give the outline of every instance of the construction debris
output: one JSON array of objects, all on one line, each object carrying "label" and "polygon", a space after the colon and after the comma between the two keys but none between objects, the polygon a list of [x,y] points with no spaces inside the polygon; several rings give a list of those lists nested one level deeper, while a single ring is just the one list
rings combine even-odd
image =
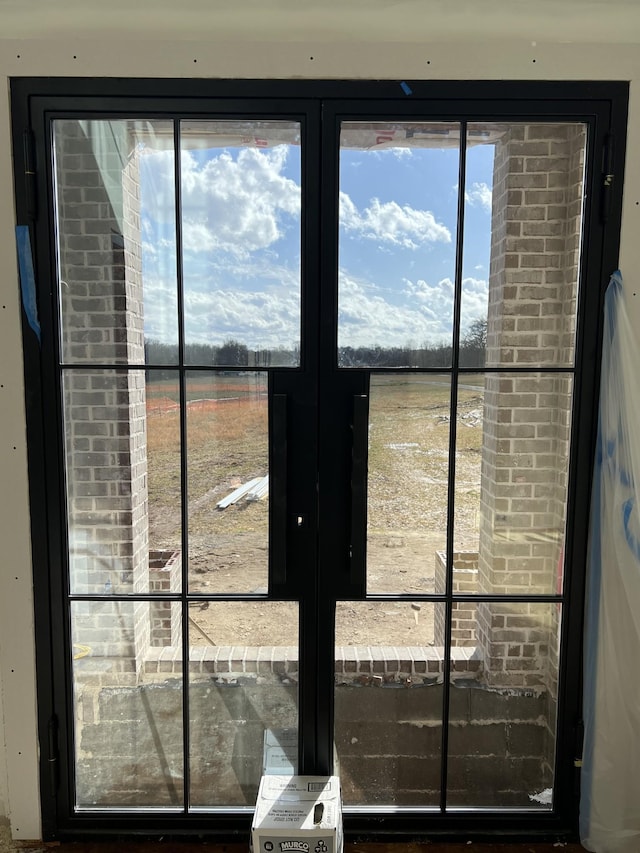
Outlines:
[{"label": "construction debris", "polygon": [[218,509],[222,510],[233,504],[237,503],[244,496],[259,483],[261,482],[262,478],[257,477],[247,482],[237,488],[226,497],[217,503]]},{"label": "construction debris", "polygon": [[246,500],[251,502],[260,500],[268,494],[269,480],[268,474],[257,483],[255,487],[250,490],[246,495]]},{"label": "construction debris", "polygon": [[248,501],[252,502],[259,501],[267,495],[268,491],[268,475],[261,477],[253,478],[237,488],[223,499],[217,503],[218,510],[223,510],[244,498]]}]

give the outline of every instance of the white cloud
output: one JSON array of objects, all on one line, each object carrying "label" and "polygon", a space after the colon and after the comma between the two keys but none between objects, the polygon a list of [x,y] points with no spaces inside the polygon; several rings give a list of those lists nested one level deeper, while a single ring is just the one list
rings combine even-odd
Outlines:
[{"label": "white cloud", "polygon": [[[283,173],[288,149],[283,146],[267,150],[242,149],[235,160],[227,151],[205,161],[192,152],[183,152],[182,161],[184,221],[183,242],[186,255],[184,306],[187,341],[220,343],[231,337],[244,341],[250,349],[289,347],[299,342],[300,294],[299,256],[277,241],[300,220],[300,186]],[[438,344],[451,340],[454,288],[449,277],[432,284],[423,279],[388,282],[385,277],[369,281],[341,269],[339,276],[340,345],[420,346]],[[145,245],[145,334],[151,338],[175,342],[176,328],[175,242],[172,233],[173,202],[168,192],[165,201],[149,208],[150,223],[143,222]],[[377,242],[380,248],[417,248],[434,242],[451,243],[451,232],[431,212],[376,199],[360,210],[346,193],[340,193],[340,223],[346,233]],[[462,333],[472,320],[486,315],[487,282],[469,277],[463,282]],[[157,155],[156,173],[162,168],[168,170],[163,180],[172,176],[173,158],[162,153]]]},{"label": "white cloud", "polygon": [[258,291],[241,291],[230,289],[222,289],[209,292],[193,291],[185,294],[184,304],[187,339],[188,343],[199,342],[218,344],[229,338],[238,339],[252,349],[287,347],[294,346],[300,339],[300,301],[298,292],[285,288],[277,288],[272,291],[265,289]]},{"label": "white cloud", "polygon": [[[418,305],[425,316],[435,319],[453,317],[453,309],[455,285],[449,277],[440,280],[437,284],[429,284],[423,280],[412,281],[404,279],[405,287],[403,292]],[[477,317],[486,317],[488,297],[488,284],[486,280],[468,277],[462,279],[462,291],[460,319],[462,334]]]},{"label": "white cloud", "polygon": [[358,209],[347,193],[340,192],[340,225],[348,232],[353,232],[366,239],[375,240],[382,244],[390,244],[415,250],[422,244],[436,242],[451,243],[451,234],[448,228],[436,221],[432,212],[424,210],[417,210],[407,205],[402,206],[394,201],[381,203],[379,199],[373,198],[369,206],[362,211]]},{"label": "white cloud", "polygon": [[220,244],[214,235],[213,230],[208,223],[204,221],[200,222],[191,220],[187,215],[183,224],[182,239],[183,248],[185,252],[195,252],[210,251]]},{"label": "white cloud", "polygon": [[452,328],[453,319],[454,286],[450,278],[446,278],[432,285],[421,279],[414,282],[407,279],[403,280],[405,284],[404,294],[409,298],[409,302],[415,306],[426,317],[434,321],[439,321],[443,326],[446,317],[447,330]]},{"label": "white cloud", "polygon": [[164,278],[154,273],[150,274],[145,273],[143,280],[144,308],[144,326],[145,338],[164,343],[177,344],[178,338],[177,287],[175,281],[168,278]]},{"label": "white cloud", "polygon": [[468,277],[462,279],[462,286],[463,296],[467,295],[471,293],[477,294],[481,294],[483,298],[487,298],[488,292],[488,284],[486,280],[472,277]]},{"label": "white cloud", "polygon": [[[221,344],[225,339],[236,338],[252,349],[262,349],[294,346],[300,339],[300,314],[299,281],[295,272],[282,267],[263,268],[263,275],[250,292],[234,286],[230,280],[242,278],[244,263],[238,262],[227,284],[215,289],[207,273],[188,280],[184,300],[186,336],[189,343]],[[432,284],[422,279],[414,281],[405,279],[401,290],[380,289],[376,283],[341,270],[339,274],[339,345],[356,347],[378,345],[383,347],[437,345],[452,341],[454,286],[449,277]],[[176,343],[177,339],[177,311],[175,283],[156,276],[145,278],[145,333],[148,338]],[[488,289],[487,282],[480,279],[464,278],[461,311],[461,336],[465,334],[471,323],[479,317],[486,317]]]},{"label": "white cloud", "polygon": [[[447,277],[432,285],[423,279],[414,281],[403,279],[403,288],[393,301],[381,297],[375,284],[355,277],[342,269],[339,278],[339,345],[356,347],[379,345],[383,347],[404,346],[410,343],[417,347],[451,343],[455,284]],[[462,336],[473,321],[487,314],[488,283],[482,279],[466,278],[462,280],[461,329]]]},{"label": "white cloud", "polygon": [[283,236],[282,213],[297,219],[300,213],[301,196],[300,187],[296,182],[282,174],[287,154],[287,146],[279,146],[265,151],[251,148],[242,149],[235,160],[226,151],[200,165],[190,152],[184,152],[182,160],[182,186],[185,248],[192,251],[221,249],[242,257],[252,251],[267,248]]},{"label": "white cloud", "polygon": [[[454,283],[446,277],[433,285],[422,279],[414,281],[403,279],[403,289],[395,294],[395,300],[383,298],[375,284],[351,275],[342,269],[339,276],[339,345],[353,347],[378,345],[383,347],[404,346],[409,343],[418,347],[451,342],[453,323]],[[463,332],[477,316],[486,316],[487,296],[487,282],[469,278],[463,280],[463,294],[461,310],[461,324]]]},{"label": "white cloud", "polygon": [[393,305],[379,295],[370,295],[367,284],[356,280],[345,272],[341,272],[339,280],[339,346],[350,346],[354,347],[378,345],[382,347],[405,346],[410,340],[419,347],[427,340],[440,342],[446,335],[446,323],[427,317],[420,311],[404,305]]},{"label": "white cloud", "polygon": [[[301,186],[283,174],[289,146],[282,145],[266,150],[242,148],[235,159],[225,150],[203,162],[190,151],[182,151],[181,163],[183,222],[183,245],[187,252],[207,252],[221,250],[242,258],[253,251],[269,247],[283,236],[287,227],[300,219]],[[152,154],[154,175],[154,187],[163,187],[173,180],[174,161],[171,151]],[[172,194],[156,192],[150,215],[158,222],[173,222],[174,212]]]},{"label": "white cloud", "polygon": [[[235,156],[224,150],[204,159],[195,152],[182,152],[182,177],[185,333],[188,343],[219,344],[231,337],[241,340],[251,349],[292,347],[300,340],[300,302],[299,239],[278,243],[288,230],[299,231],[300,185],[284,174],[288,147],[281,146],[266,150],[244,148]],[[170,194],[157,191],[146,199],[144,269],[145,333],[148,338],[170,342],[177,341],[177,305],[175,275],[174,209]],[[170,153],[153,154],[153,188],[164,187],[173,173],[174,163]]]},{"label": "white cloud", "polygon": [[471,192],[465,192],[465,199],[470,205],[474,206],[478,205],[487,211],[491,211],[492,199],[492,189],[484,182],[476,182],[472,184]]},{"label": "white cloud", "polygon": [[[253,269],[254,274],[250,290],[242,282],[244,272],[252,272],[240,261],[217,270],[207,264],[204,272],[191,274],[185,279],[184,308],[186,342],[218,345],[231,338],[241,341],[251,349],[273,349],[296,346],[300,339],[300,290],[299,275],[283,267],[263,265],[260,269]],[[145,335],[148,339],[177,344],[177,291],[175,280],[152,273],[144,277]]]},{"label": "white cloud", "polygon": [[479,318],[487,318],[488,296],[488,283],[486,280],[469,277],[462,280],[461,321],[461,336],[463,336],[473,322]]}]

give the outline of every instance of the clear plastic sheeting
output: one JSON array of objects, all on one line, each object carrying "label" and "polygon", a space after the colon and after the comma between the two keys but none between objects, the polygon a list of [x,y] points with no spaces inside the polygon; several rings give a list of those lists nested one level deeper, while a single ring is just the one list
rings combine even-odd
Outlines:
[{"label": "clear plastic sheeting", "polygon": [[637,853],[640,849],[640,513],[638,498],[640,479],[640,388],[638,373],[640,350],[630,321],[628,299],[619,273],[615,273],[609,285],[605,302],[605,322],[597,458],[594,479],[587,605],[584,708],[585,730],[580,818],[580,833],[583,846],[597,853]]}]

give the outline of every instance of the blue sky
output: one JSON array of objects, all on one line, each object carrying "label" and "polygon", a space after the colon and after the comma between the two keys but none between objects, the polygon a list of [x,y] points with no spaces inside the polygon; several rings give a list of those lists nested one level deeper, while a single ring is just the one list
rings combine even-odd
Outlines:
[{"label": "blue sky", "polygon": [[[300,339],[300,153],[295,126],[275,123],[271,130],[278,133],[283,144],[264,145],[269,127],[256,129],[253,137],[237,138],[219,122],[182,152],[183,249],[185,328],[187,342],[219,344],[230,337],[243,341],[250,349],[294,347]],[[457,147],[405,147],[389,142],[382,146],[350,148],[348,132],[340,156],[339,337],[340,345],[420,346],[451,341],[455,266],[459,155]],[[175,223],[173,188],[173,153],[146,146],[141,152],[145,336],[168,343],[177,342]],[[493,145],[481,145],[467,149],[467,165],[462,316],[463,329],[480,316],[486,316]]]}]

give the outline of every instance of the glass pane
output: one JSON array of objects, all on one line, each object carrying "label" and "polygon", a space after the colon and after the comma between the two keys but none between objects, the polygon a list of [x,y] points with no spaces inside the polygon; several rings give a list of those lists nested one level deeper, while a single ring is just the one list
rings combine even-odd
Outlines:
[{"label": "glass pane", "polygon": [[[557,604],[479,602],[454,605],[452,628],[452,680],[449,733],[448,788],[447,802],[450,807],[525,808],[551,809],[555,754],[557,695],[561,610]],[[465,637],[458,639],[458,622],[462,611],[468,612],[462,620],[474,626],[471,646]],[[464,670],[470,662],[477,667],[473,674]]]},{"label": "glass pane", "polygon": [[178,340],[173,131],[173,122],[130,120],[63,120],[53,122],[59,290],[60,294],[62,359],[66,362],[145,363],[145,356],[150,363],[176,363]]},{"label": "glass pane", "polygon": [[103,594],[144,593],[158,589],[150,580],[150,572],[158,574],[151,564],[162,564],[161,577],[171,576],[170,590],[180,590],[180,513],[179,446],[171,413],[160,414],[154,407],[158,400],[154,395],[155,382],[150,378],[148,399],[144,370],[70,370],[63,372],[63,389],[67,502],[70,567],[70,588],[72,593]]},{"label": "glass pane", "polygon": [[181,659],[177,643],[181,632],[179,604],[170,602],[126,601],[96,602],[71,602],[71,617],[75,735],[76,806],[80,808],[139,807],[180,807],[183,800],[182,697]]},{"label": "glass pane", "polygon": [[192,806],[254,806],[262,772],[296,772],[297,760],[298,606],[295,602],[204,602],[191,604],[189,609],[190,657],[190,696],[191,802]]},{"label": "glass pane", "polygon": [[191,592],[234,593],[268,592],[268,375],[260,372],[192,372],[187,374],[187,442],[189,517],[189,582]]},{"label": "glass pane", "polygon": [[486,594],[555,594],[562,590],[573,381],[569,374],[526,373],[522,374],[486,374],[481,395],[473,383],[478,379],[467,375],[461,379],[460,400],[458,412],[456,495],[454,586],[457,569],[467,592]]},{"label": "glass pane", "polygon": [[338,365],[344,367],[445,367],[451,364],[455,268],[460,127],[458,123],[384,122],[342,122],[340,140],[340,178],[338,316]]},{"label": "glass pane", "polygon": [[[454,544],[454,566],[467,553],[475,555],[475,563],[477,569],[477,553],[479,549],[479,539],[481,508],[481,484],[483,453],[484,426],[483,422],[484,408],[485,375],[481,374],[465,374],[459,376],[458,385],[456,436],[455,475]],[[437,591],[445,592],[444,586]]]},{"label": "glass pane", "polygon": [[390,601],[351,601],[336,603],[335,740],[344,803],[348,806],[393,806],[438,807],[440,800],[443,648],[434,646],[434,622],[444,621],[444,605],[426,602]]},{"label": "glass pane", "polygon": [[520,365],[572,365],[574,358],[584,192],[584,168],[587,134],[583,124],[505,124],[485,123],[468,126],[467,173],[460,364],[465,367]]},{"label": "glass pane", "polygon": [[300,129],[298,122],[244,120],[236,121],[182,121],[181,126],[181,173],[185,340],[186,364],[260,367],[269,366],[297,366],[300,362],[300,305],[301,185]]},{"label": "glass pane", "polygon": [[427,593],[435,590],[438,555],[446,546],[447,504],[449,459],[450,376],[405,373],[389,375],[372,374],[370,386],[368,473],[367,593]]},{"label": "glass pane", "polygon": [[463,258],[461,300],[459,363],[461,367],[483,367],[485,363],[487,317],[491,261],[495,256],[492,252],[492,194],[494,179],[494,155],[498,133],[482,126],[470,125],[467,131]]},{"label": "glass pane", "polygon": [[182,544],[181,535],[181,494],[179,377],[177,371],[149,370],[147,374],[146,395],[146,444],[149,544],[149,554],[151,578],[151,591],[181,591]]}]

